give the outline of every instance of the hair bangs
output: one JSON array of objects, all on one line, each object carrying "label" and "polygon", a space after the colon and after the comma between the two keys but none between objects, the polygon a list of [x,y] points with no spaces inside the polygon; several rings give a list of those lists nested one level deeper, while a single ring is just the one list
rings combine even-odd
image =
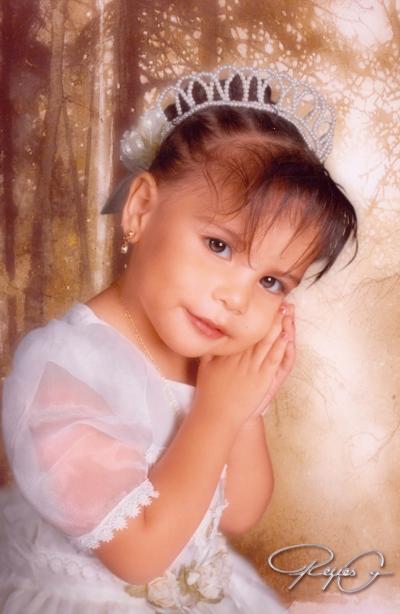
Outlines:
[{"label": "hair bangs", "polygon": [[[297,155],[296,151],[289,152],[279,147],[269,145],[267,149],[259,143],[245,143],[222,153],[221,148],[217,148],[218,155],[209,155],[206,160],[203,171],[216,196],[217,210],[221,215],[234,217],[243,211],[244,215],[243,237],[249,253],[256,234],[263,236],[281,222],[289,222],[295,229],[291,240],[295,240],[304,230],[315,229],[315,236],[296,266],[300,266],[303,262],[325,260],[324,268],[316,274],[316,281],[331,268],[351,234],[356,240],[357,230],[357,222],[353,208],[339,187],[331,178],[327,170]],[[356,257],[358,247],[356,243],[356,250],[352,260]]]}]

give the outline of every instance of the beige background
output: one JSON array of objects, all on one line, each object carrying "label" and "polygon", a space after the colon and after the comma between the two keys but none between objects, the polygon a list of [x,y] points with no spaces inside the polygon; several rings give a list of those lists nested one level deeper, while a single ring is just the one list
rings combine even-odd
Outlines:
[{"label": "beige background", "polygon": [[[148,106],[158,90],[183,73],[224,63],[265,65],[271,63],[317,85],[337,108],[338,118],[334,151],[327,165],[335,179],[343,185],[358,211],[360,247],[358,258],[348,267],[341,270],[353,252],[350,247],[325,278],[309,289],[306,281],[296,292],[298,343],[298,362],[265,420],[276,479],[274,499],[258,527],[233,543],[292,607],[293,612],[398,612],[400,567],[399,424],[399,255],[400,223],[398,211],[399,164],[399,2],[394,0],[327,0],[295,2],[227,0],[195,2],[130,2],[126,0],[53,0],[2,7],[2,27],[11,35],[3,49],[3,78],[4,162],[2,167],[4,215],[0,218],[2,261],[0,273],[0,332],[2,348],[1,376],[7,375],[15,342],[27,331],[61,313],[76,300],[86,300],[107,285],[118,268],[119,227],[113,216],[98,216],[105,197],[122,172],[118,162],[118,138],[143,108],[143,96]],[[396,575],[380,578],[365,590],[345,597],[334,583],[324,592],[321,578],[306,577],[291,591],[287,589],[292,578],[269,569],[265,559],[275,550],[300,543],[322,544],[335,550],[337,568],[354,556],[372,548],[382,551],[386,559],[385,569]],[[377,568],[377,557],[370,556],[359,568],[358,586],[366,580],[366,571]],[[286,568],[300,566],[312,558],[303,551],[285,559]],[[12,479],[3,458],[2,484]],[[16,23],[20,24],[17,38],[11,36]]]}]

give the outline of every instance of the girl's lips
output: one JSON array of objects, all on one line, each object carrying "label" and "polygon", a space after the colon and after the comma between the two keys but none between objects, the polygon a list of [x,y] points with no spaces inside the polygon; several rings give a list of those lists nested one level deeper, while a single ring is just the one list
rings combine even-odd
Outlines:
[{"label": "girl's lips", "polygon": [[210,324],[206,321],[198,317],[191,313],[192,312],[187,311],[189,318],[196,328],[205,335],[210,338],[218,338],[226,334],[222,330],[215,327]]}]

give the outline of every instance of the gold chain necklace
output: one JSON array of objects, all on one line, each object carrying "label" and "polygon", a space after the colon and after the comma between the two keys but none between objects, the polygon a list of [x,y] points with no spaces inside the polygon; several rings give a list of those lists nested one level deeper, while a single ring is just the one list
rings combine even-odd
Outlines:
[{"label": "gold chain necklace", "polygon": [[180,412],[180,407],[167,380],[158,367],[150,351],[141,336],[132,315],[129,310],[122,296],[120,283],[116,282],[117,291],[118,297],[124,310],[124,315],[130,322],[135,335],[147,356],[153,364],[160,376],[163,382],[163,388],[164,394],[171,408],[176,415]]}]

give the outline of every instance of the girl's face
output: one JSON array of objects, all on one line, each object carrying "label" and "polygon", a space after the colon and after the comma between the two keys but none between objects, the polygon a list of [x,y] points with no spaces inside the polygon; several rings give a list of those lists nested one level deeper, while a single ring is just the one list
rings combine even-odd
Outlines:
[{"label": "girl's face", "polygon": [[212,204],[213,194],[204,181],[200,189],[170,193],[167,201],[159,200],[146,219],[134,248],[127,272],[130,300],[143,335],[165,351],[187,357],[198,357],[204,354],[227,355],[241,351],[257,342],[266,335],[281,304],[288,293],[297,286],[310,263],[291,269],[314,237],[316,232],[306,231],[288,246],[295,230],[286,222],[274,227],[266,234],[256,233],[248,259],[243,242],[244,217],[242,212],[234,218],[216,215]]}]

